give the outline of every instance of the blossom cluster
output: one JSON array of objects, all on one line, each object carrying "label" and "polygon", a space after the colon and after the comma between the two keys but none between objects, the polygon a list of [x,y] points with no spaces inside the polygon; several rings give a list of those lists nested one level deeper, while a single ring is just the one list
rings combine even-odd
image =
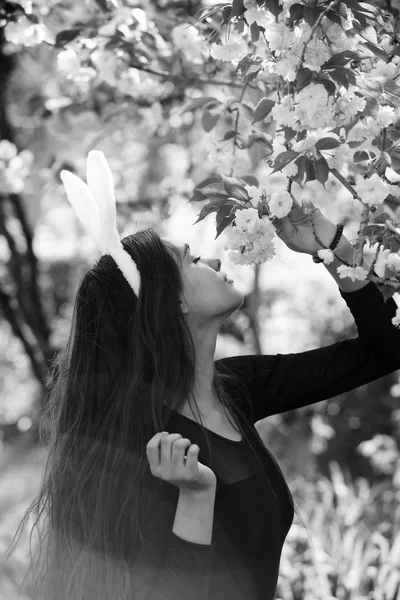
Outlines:
[{"label": "blossom cluster", "polygon": [[[210,44],[210,54],[216,60],[228,62],[238,66],[253,48],[260,65],[259,80],[268,75],[276,75],[281,84],[281,94],[269,112],[276,124],[276,132],[272,144],[272,162],[276,162],[291,150],[294,155],[279,168],[283,174],[301,184],[308,174],[298,171],[302,165],[323,162],[325,173],[315,176],[323,185],[331,170],[343,171],[344,176],[353,175],[355,182],[352,188],[353,194],[366,206],[373,208],[382,204],[389,195],[400,197],[397,173],[391,169],[390,159],[382,166],[382,158],[388,160],[381,140],[382,130],[396,125],[400,116],[398,101],[400,89],[389,88],[392,94],[385,93],[385,84],[400,76],[400,56],[394,50],[393,39],[385,33],[378,38],[373,22],[373,13],[356,14],[344,2],[333,20],[326,12],[319,11],[311,25],[304,17],[304,5],[294,4],[292,0],[281,0],[282,10],[276,14],[252,0],[244,0],[244,11],[233,21],[221,27],[220,41]],[[285,191],[268,194],[267,190],[247,185],[251,203],[256,206],[264,192],[269,213],[279,218],[287,216],[292,206],[291,195]],[[398,273],[399,254],[384,249],[378,261],[394,273]],[[337,269],[341,277],[364,279],[368,273],[362,266],[342,266]],[[330,250],[322,250],[317,253],[329,265],[334,257]],[[363,31],[354,27],[354,21],[360,18],[360,14],[368,20]],[[257,40],[253,41],[254,26],[264,30]],[[299,83],[299,76],[307,80],[305,85]],[[359,9],[368,11],[368,5],[362,5]],[[355,161],[356,152],[363,160]],[[382,57],[386,51],[387,60]],[[383,92],[377,93],[377,87]]]},{"label": "blossom cluster", "polygon": [[275,236],[274,228],[267,216],[263,216],[260,220],[256,211],[250,208],[239,211],[236,215],[235,222],[236,226],[225,230],[227,235],[228,241],[224,248],[229,251],[227,256],[234,264],[243,265],[260,264],[270,259],[276,254],[275,245],[273,240]]},{"label": "blossom cluster", "polygon": [[[394,162],[395,144],[390,145],[390,133],[394,134],[400,115],[400,87],[395,83],[400,75],[400,56],[388,24],[373,6],[365,3],[304,3],[288,0],[261,3],[255,0],[240,0],[233,2],[230,15],[227,7],[209,5],[201,10],[202,15],[195,25],[223,9],[223,23],[205,41],[203,33],[206,28],[183,22],[175,23],[165,32],[152,6],[140,1],[135,6],[117,5],[99,17],[87,19],[85,28],[77,27],[54,34],[40,17],[36,22],[23,16],[5,27],[5,37],[10,44],[35,45],[45,40],[58,47],[57,66],[60,74],[79,88],[105,84],[123,95],[148,104],[155,103],[175,89],[174,75],[180,70],[191,75],[210,65],[209,56],[214,59],[216,72],[221,64],[228,72],[231,64],[243,78],[244,88],[252,81],[265,95],[258,104],[230,97],[224,99],[206,98],[204,104],[194,101],[194,107],[203,109],[202,124],[207,134],[237,111],[235,130],[224,131],[222,126],[208,149],[208,164],[221,172],[249,173],[252,165],[247,152],[256,138],[269,148],[268,162],[273,173],[279,171],[290,180],[288,190],[278,190],[266,180],[262,185],[254,183],[244,186],[232,207],[230,223],[222,225],[217,219],[218,234],[225,231],[230,260],[238,264],[261,264],[275,255],[273,217],[281,219],[289,215],[293,204],[291,186],[293,182],[300,185],[316,180],[323,185],[334,175],[365,208],[372,211],[390,197],[400,199],[399,176]],[[376,264],[382,266],[382,275],[399,282],[398,267],[399,254],[387,251],[390,240],[387,235]],[[338,268],[339,276],[362,279],[368,274],[357,264]],[[251,128],[257,122],[276,127],[273,134]],[[318,254],[327,265],[333,261],[333,252],[323,249]],[[371,245],[378,240],[367,233]],[[246,121],[240,133],[236,127]],[[83,13],[77,22],[85,23]],[[228,194],[225,209],[232,199]],[[169,71],[171,77],[159,77]]]}]

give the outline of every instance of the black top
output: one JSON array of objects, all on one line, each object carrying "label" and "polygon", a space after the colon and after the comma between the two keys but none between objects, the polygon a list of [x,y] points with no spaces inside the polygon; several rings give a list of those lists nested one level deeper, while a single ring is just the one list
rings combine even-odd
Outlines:
[{"label": "black top", "polygon": [[199,461],[211,467],[217,477],[212,544],[202,545],[186,541],[171,533],[180,490],[165,482],[165,493],[160,500],[160,513],[154,516],[154,527],[145,566],[154,578],[137,597],[144,600],[272,600],[276,589],[282,546],[292,523],[294,514],[292,497],[277,462],[261,440],[253,424],[260,419],[325,400],[379,378],[400,368],[400,330],[391,323],[398,307],[392,297],[385,302],[374,282],[369,282],[363,289],[347,293],[338,289],[355,319],[359,337],[309,351],[282,355],[249,355],[226,358],[216,362],[237,375],[249,391],[251,406],[236,400],[242,411],[242,416],[236,415],[240,428],[246,434],[240,442],[231,441],[209,430],[211,457],[208,453],[203,430],[199,424],[175,411],[170,412],[164,429],[170,433],[178,433],[200,446]]}]

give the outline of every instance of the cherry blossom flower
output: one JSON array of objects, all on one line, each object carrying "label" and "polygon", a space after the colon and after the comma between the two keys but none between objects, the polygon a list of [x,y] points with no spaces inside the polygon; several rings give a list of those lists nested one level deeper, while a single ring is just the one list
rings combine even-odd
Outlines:
[{"label": "cherry blossom flower", "polygon": [[395,118],[395,113],[394,108],[386,105],[380,107],[377,115],[376,120],[379,126],[383,128],[387,127],[394,122]]},{"label": "cherry blossom flower", "polygon": [[365,180],[360,174],[356,174],[356,184],[354,185],[354,189],[361,198],[363,202],[370,206],[382,204],[383,200],[388,196],[389,189],[386,183],[381,179],[377,173],[375,173]]},{"label": "cherry blossom flower", "polygon": [[230,251],[228,257],[232,263],[243,265],[261,264],[271,259],[275,254],[275,246],[273,240],[275,234],[274,227],[266,215],[259,219],[258,212],[253,208],[240,210],[236,215],[235,221],[236,225],[235,228],[231,225],[224,230],[224,233],[228,239],[225,249]]},{"label": "cherry blossom flower", "polygon": [[379,134],[381,129],[376,121],[371,115],[366,118],[361,118],[352,128],[348,133],[347,138],[347,142],[358,141],[362,141],[366,139],[372,140]]},{"label": "cherry blossom flower", "polygon": [[400,255],[397,253],[389,253],[387,257],[387,266],[389,267],[394,271],[400,272]]},{"label": "cherry blossom flower", "polygon": [[400,306],[396,311],[395,317],[393,317],[391,321],[394,326],[400,328]]},{"label": "cherry blossom flower", "polygon": [[296,116],[303,126],[311,130],[327,127],[335,126],[335,122],[331,110],[333,102],[332,97],[328,93],[322,84],[311,84],[302,89],[296,96],[296,100],[297,104],[295,110]]},{"label": "cherry blossom flower", "polygon": [[317,251],[317,255],[324,261],[324,264],[329,265],[335,258],[334,253],[329,249],[323,249]]},{"label": "cherry blossom flower", "polygon": [[365,108],[366,104],[366,99],[356,94],[353,91],[349,90],[342,93],[342,95],[338,98],[336,100],[334,108],[336,113],[337,108],[336,119],[337,126],[348,123],[358,112],[362,112]]},{"label": "cherry blossom flower", "polygon": [[365,280],[368,274],[367,270],[360,266],[353,267],[344,265],[340,265],[337,269],[340,278],[350,277],[353,281],[357,280],[361,280],[361,281]]},{"label": "cherry blossom flower", "polygon": [[216,43],[212,43],[210,49],[210,54],[214,59],[224,61],[232,61],[232,62],[242,59],[248,52],[248,44],[243,41],[243,36],[239,33],[235,31],[228,32],[227,27],[221,26],[221,37],[222,45],[217,45]]},{"label": "cherry blossom flower", "polygon": [[256,208],[261,198],[262,193],[259,189],[259,188],[253,185],[246,185],[244,186],[247,191],[250,198],[251,204]]},{"label": "cherry blossom flower", "polygon": [[272,214],[278,218],[281,218],[287,216],[291,209],[293,204],[293,200],[290,194],[285,190],[283,190],[278,192],[274,192],[271,194],[271,198],[269,202],[269,208]]}]

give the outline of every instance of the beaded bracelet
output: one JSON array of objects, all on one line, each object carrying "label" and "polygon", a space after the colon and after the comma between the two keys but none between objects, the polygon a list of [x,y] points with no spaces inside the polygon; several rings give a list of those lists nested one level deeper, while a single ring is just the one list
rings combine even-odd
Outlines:
[{"label": "beaded bracelet", "polygon": [[[335,235],[333,240],[330,246],[329,245],[329,249],[333,251],[337,246],[341,237],[344,228],[344,224],[342,223],[338,223],[336,227],[337,227]],[[319,258],[318,255],[313,255],[313,260],[315,263],[319,263],[323,262],[323,259]]]}]

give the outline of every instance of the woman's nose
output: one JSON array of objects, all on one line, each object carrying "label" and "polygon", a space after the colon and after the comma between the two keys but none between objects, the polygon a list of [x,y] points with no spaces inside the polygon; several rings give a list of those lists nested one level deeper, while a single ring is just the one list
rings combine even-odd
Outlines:
[{"label": "woman's nose", "polygon": [[221,260],[219,259],[205,259],[204,263],[205,262],[214,268],[215,268],[216,271],[220,271],[221,267]]}]

